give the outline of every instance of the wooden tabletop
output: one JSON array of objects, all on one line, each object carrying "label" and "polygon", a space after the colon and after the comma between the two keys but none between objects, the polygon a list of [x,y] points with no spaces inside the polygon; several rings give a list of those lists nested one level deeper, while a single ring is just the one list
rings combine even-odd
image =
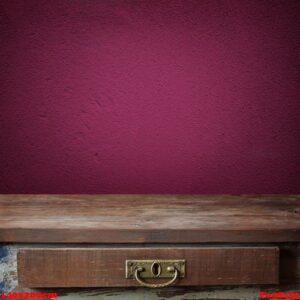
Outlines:
[{"label": "wooden tabletop", "polygon": [[238,196],[230,195],[0,195],[0,242],[53,243],[179,243],[230,242],[300,242],[300,195],[242,195]]}]

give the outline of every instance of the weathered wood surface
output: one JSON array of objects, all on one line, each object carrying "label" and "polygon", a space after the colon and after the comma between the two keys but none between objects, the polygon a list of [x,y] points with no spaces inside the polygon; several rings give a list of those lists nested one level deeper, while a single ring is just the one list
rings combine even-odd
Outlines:
[{"label": "weathered wood surface", "polygon": [[[275,247],[209,247],[179,248],[173,247],[171,248],[97,248],[52,248],[36,249],[28,248],[20,249],[18,255],[18,276],[20,285],[26,287],[106,287],[139,286],[140,284],[134,279],[125,279],[125,259],[186,259],[186,276],[178,280],[174,285],[186,286],[205,285],[232,285],[255,284],[277,284],[279,279],[279,249]],[[160,283],[171,280],[159,278],[145,281],[155,283]]]},{"label": "weathered wood surface", "polygon": [[[288,274],[288,280],[293,280],[287,286],[285,277],[280,280],[286,284],[283,285],[269,286],[235,287],[231,286],[177,287],[172,287],[154,290],[143,288],[77,288],[67,288],[56,289],[50,288],[45,291],[57,292],[58,296],[57,300],[72,300],[79,299],[102,300],[139,300],[143,299],[152,300],[206,300],[212,299],[223,300],[249,300],[258,299],[259,290],[267,290],[272,292],[277,291],[300,291],[300,281],[295,285],[295,278],[290,278],[297,273],[296,267],[298,262],[298,268],[300,265],[300,245],[288,244],[283,246],[285,250],[281,256],[289,257],[290,265],[287,265],[285,274],[281,273],[281,277]],[[24,247],[24,245],[18,244],[4,246],[0,244],[0,253],[4,253],[4,257],[0,257],[0,279],[2,273],[4,281],[1,289],[6,292],[13,291],[37,291],[36,289],[32,289],[17,287],[16,253],[18,249]],[[35,248],[43,246],[30,244],[25,247]],[[60,247],[60,245],[53,245],[53,247]],[[298,269],[298,275],[300,275],[300,269]]]},{"label": "weathered wood surface", "polygon": [[218,196],[140,195],[0,195],[0,242],[60,243],[190,243],[213,242],[296,242],[300,241],[300,195],[235,196],[231,195]]}]

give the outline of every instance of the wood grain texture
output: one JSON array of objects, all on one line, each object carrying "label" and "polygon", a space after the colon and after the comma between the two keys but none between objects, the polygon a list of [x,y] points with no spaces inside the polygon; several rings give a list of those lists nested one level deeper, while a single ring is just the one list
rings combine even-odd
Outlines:
[{"label": "wood grain texture", "polygon": [[[186,277],[178,280],[175,285],[185,286],[204,285],[229,285],[252,284],[278,284],[279,270],[279,251],[277,247],[227,247],[221,248],[206,247],[204,248],[159,248],[149,249],[138,248],[100,249],[84,248],[20,249],[18,255],[18,269],[19,285],[27,287],[91,287],[140,286],[134,279],[125,279],[125,259],[186,259]],[[155,279],[150,282],[160,282],[167,279]]]},{"label": "wood grain texture", "polygon": [[237,196],[227,195],[220,196],[146,195],[0,195],[0,242],[60,243],[181,243],[216,242],[296,242],[300,241],[300,195]]}]

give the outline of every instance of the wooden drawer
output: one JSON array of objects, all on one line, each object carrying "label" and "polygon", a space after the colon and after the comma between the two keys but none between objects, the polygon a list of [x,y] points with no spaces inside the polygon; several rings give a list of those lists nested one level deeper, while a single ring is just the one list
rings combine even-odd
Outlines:
[{"label": "wooden drawer", "polygon": [[[18,256],[18,272],[19,284],[24,287],[127,287],[140,285],[135,278],[126,278],[126,260],[151,260],[161,262],[161,260],[185,260],[185,275],[177,279],[172,285],[188,286],[205,285],[231,285],[254,284],[277,284],[279,275],[279,249],[275,247],[219,247],[183,247],[113,248],[24,248],[19,249]],[[169,282],[172,278],[163,278],[159,275],[156,279],[141,278],[141,280],[152,284]],[[143,277],[141,272],[139,277]]]}]

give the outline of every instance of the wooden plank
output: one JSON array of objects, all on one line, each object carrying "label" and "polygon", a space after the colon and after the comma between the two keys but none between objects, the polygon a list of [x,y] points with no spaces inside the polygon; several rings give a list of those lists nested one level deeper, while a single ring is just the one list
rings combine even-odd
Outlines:
[{"label": "wooden plank", "polygon": [[233,196],[227,195],[219,196],[147,195],[0,195],[0,242],[55,243],[187,243],[222,242],[300,242],[300,195]]},{"label": "wooden plank", "polygon": [[[202,248],[109,248],[104,249],[98,248],[62,248],[20,249],[18,253],[18,276],[20,285],[26,287],[127,287],[140,285],[133,279],[125,279],[125,259],[186,259],[186,277],[179,279],[175,285],[185,286],[206,285],[230,285],[253,284],[277,284],[279,275],[279,251],[277,247],[204,247]],[[154,282],[162,282],[163,279],[154,279]]]}]

